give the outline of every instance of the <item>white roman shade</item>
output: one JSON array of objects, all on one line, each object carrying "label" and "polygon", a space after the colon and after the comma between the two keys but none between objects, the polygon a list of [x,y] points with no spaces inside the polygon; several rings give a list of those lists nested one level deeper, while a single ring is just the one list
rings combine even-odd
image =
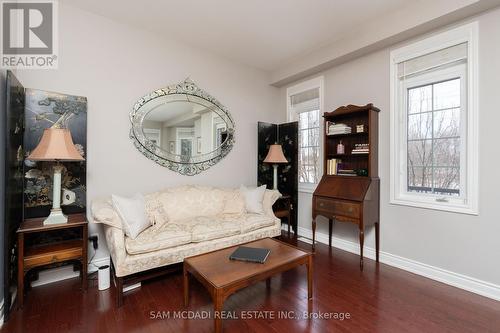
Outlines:
[{"label": "white roman shade", "polygon": [[297,114],[304,112],[314,111],[315,110],[319,110],[320,106],[319,93],[319,88],[315,88],[313,89],[307,90],[290,96],[291,107],[293,112]]},{"label": "white roman shade", "polygon": [[414,75],[421,74],[424,72],[431,71],[437,68],[444,68],[441,66],[451,66],[460,63],[467,63],[467,43],[462,43],[444,49],[433,52],[417,57],[401,62],[397,64],[398,78],[403,79],[408,78]]}]

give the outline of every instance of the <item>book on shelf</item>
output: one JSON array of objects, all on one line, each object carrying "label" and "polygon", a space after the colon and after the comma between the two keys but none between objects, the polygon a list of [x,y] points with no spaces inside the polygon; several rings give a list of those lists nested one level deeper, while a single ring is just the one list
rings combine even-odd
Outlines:
[{"label": "book on shelf", "polygon": [[352,128],[351,127],[341,123],[337,124],[335,123],[327,122],[327,135],[349,134],[352,132]]},{"label": "book on shelf", "polygon": [[338,170],[338,175],[349,176],[357,176],[356,172],[353,170],[349,170],[345,169],[347,170]]},{"label": "book on shelf", "polygon": [[351,154],[368,154],[369,152],[369,144],[367,143],[359,143],[354,145],[354,149],[352,149]]},{"label": "book on shelf", "polygon": [[339,165],[341,162],[341,160],[333,158],[334,159],[328,159],[327,162],[327,175],[336,175],[338,171],[339,167]]}]

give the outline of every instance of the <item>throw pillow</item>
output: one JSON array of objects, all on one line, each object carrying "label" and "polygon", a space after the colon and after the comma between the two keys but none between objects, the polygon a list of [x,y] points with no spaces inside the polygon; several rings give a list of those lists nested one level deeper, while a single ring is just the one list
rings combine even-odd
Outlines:
[{"label": "throw pillow", "polygon": [[247,212],[252,213],[256,213],[260,214],[264,212],[263,207],[263,200],[264,194],[266,190],[266,184],[256,188],[248,188],[241,184],[240,190],[245,200],[245,205]]},{"label": "throw pillow", "polygon": [[150,222],[146,215],[144,197],[139,193],[131,198],[122,197],[116,195],[112,195],[112,200],[114,208],[122,220],[123,228],[126,235],[132,239],[135,239],[139,234],[150,226]]}]

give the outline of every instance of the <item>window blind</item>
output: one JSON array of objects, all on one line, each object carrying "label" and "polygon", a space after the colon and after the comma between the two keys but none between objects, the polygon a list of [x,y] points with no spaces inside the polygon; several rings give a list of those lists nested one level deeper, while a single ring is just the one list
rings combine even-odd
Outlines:
[{"label": "window blind", "polygon": [[296,94],[290,96],[291,101],[291,105],[293,112],[297,113],[307,112],[311,111],[318,110],[320,106],[319,99],[319,88],[315,88]]},{"label": "window blind", "polygon": [[425,72],[431,71],[437,68],[442,68],[442,66],[453,65],[460,63],[466,63],[467,59],[467,43],[464,43],[446,48],[398,63],[398,79],[404,79]]}]

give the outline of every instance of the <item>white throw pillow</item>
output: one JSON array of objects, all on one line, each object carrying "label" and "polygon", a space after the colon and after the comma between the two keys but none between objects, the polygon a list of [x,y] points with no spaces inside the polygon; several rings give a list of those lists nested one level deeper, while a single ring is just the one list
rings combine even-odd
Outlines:
[{"label": "white throw pillow", "polygon": [[122,197],[116,195],[112,195],[112,199],[113,207],[121,218],[125,234],[132,239],[135,239],[139,234],[150,226],[150,222],[146,215],[144,198],[142,194],[139,193],[131,198]]},{"label": "white throw pillow", "polygon": [[245,200],[245,205],[247,212],[252,213],[256,213],[260,214],[264,212],[263,207],[263,202],[264,194],[266,190],[266,184],[256,188],[248,188],[241,184],[240,190]]}]

